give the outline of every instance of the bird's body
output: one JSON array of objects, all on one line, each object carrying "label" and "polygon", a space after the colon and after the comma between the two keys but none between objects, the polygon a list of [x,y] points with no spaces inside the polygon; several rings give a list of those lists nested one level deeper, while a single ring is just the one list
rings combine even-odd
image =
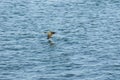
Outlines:
[{"label": "bird's body", "polygon": [[51,31],[47,32],[47,39],[53,38],[52,37],[52,35],[56,33],[54,32]]}]

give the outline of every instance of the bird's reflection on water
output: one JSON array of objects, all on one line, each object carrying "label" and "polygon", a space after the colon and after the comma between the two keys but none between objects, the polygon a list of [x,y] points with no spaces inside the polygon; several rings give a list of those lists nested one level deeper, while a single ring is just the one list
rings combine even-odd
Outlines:
[{"label": "bird's reflection on water", "polygon": [[48,40],[48,42],[51,46],[55,44],[52,40]]}]

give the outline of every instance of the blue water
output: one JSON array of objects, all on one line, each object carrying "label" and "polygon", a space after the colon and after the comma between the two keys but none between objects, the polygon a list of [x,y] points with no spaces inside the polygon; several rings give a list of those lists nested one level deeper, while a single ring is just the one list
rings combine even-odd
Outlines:
[{"label": "blue water", "polygon": [[[120,0],[0,0],[0,80],[120,80]],[[43,33],[50,30],[56,32],[52,39],[52,44],[47,41],[47,35]]]}]

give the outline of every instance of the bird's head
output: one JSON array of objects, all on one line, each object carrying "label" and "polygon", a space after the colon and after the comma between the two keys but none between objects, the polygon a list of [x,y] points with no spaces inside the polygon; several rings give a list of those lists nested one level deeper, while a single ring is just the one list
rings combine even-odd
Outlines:
[{"label": "bird's head", "polygon": [[55,34],[57,32],[52,32],[50,33]]}]

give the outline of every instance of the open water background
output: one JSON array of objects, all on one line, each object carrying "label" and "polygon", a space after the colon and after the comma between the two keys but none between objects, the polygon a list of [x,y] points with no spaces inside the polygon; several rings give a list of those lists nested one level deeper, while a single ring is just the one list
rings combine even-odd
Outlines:
[{"label": "open water background", "polygon": [[[0,80],[120,80],[120,0],[0,0]],[[56,32],[53,38],[54,45],[50,45],[50,44],[46,38],[46,34],[43,33],[50,30]]]}]

